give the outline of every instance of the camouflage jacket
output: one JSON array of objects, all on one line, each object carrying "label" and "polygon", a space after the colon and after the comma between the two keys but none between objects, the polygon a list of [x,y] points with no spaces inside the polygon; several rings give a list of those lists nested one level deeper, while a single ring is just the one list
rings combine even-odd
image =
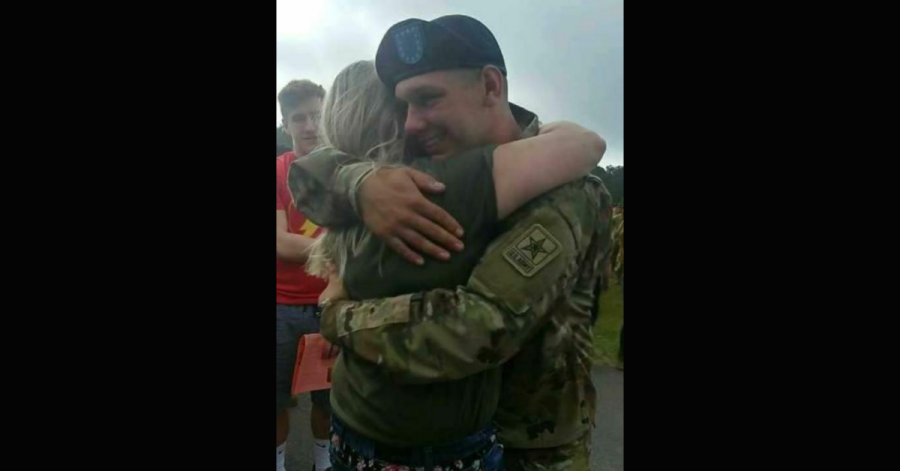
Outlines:
[{"label": "camouflage jacket", "polygon": [[383,299],[356,301],[332,301],[324,306],[321,327],[324,337],[387,369],[396,380],[413,383],[454,380],[504,364],[503,385],[496,419],[504,443],[511,448],[550,448],[573,442],[587,433],[594,421],[596,394],[590,376],[593,354],[592,312],[596,307],[598,279],[604,275],[610,247],[611,198],[602,183],[594,176],[558,188],[529,203],[502,222],[502,232],[491,244],[466,284],[454,290],[440,289]]},{"label": "camouflage jacket", "polygon": [[[598,179],[590,177],[548,193],[510,216],[466,285],[453,290],[435,290],[380,300],[332,302],[324,308],[322,334],[368,361],[384,366],[395,380],[412,383],[427,383],[464,377],[504,363],[503,393],[497,417],[506,446],[514,448],[545,448],[573,442],[587,431],[594,419],[595,393],[590,377],[593,349],[591,313],[595,306],[609,250],[611,207],[609,194]],[[339,163],[333,154],[315,152],[293,164],[288,181],[298,209],[316,224],[331,228],[360,223],[350,201],[354,186],[367,170],[366,164],[348,165],[355,162],[344,156]],[[518,121],[527,135],[537,134],[537,119]],[[514,106],[513,111],[520,118],[522,109]]]}]

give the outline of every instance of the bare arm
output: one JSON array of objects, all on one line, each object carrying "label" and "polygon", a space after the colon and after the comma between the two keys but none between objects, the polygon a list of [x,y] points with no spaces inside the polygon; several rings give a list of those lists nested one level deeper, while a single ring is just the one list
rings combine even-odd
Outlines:
[{"label": "bare arm", "polygon": [[308,249],[314,240],[308,237],[288,232],[287,228],[288,224],[286,215],[284,210],[276,210],[276,254],[277,258],[283,261],[300,264],[306,263],[308,255]]},{"label": "bare arm", "polygon": [[498,210],[498,218],[502,220],[511,213],[535,197],[563,184],[586,175],[598,164],[606,150],[606,143],[599,135],[571,122],[560,121],[544,125],[537,136],[508,143],[497,147],[493,154],[494,162],[493,171]]}]

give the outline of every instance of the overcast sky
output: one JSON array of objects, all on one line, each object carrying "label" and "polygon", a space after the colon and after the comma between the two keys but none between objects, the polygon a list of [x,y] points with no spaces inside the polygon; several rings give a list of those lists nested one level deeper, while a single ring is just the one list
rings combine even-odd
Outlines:
[{"label": "overcast sky", "polygon": [[[480,20],[492,31],[502,49],[508,71],[510,101],[533,111],[545,122],[563,119],[573,121],[597,132],[608,141],[608,151],[600,165],[624,165],[623,94],[623,0],[277,0],[276,63],[276,93],[291,79],[309,78],[328,89],[337,73],[353,61],[373,58],[383,35],[393,23],[412,17],[429,20],[448,14],[464,14]],[[276,121],[280,123],[280,116],[276,100]]]}]

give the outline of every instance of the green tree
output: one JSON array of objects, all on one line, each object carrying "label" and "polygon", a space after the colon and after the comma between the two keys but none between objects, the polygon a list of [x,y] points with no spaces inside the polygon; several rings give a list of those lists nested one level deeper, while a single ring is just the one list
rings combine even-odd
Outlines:
[{"label": "green tree", "polygon": [[590,173],[597,176],[602,180],[612,196],[613,203],[616,205],[624,205],[624,166],[607,166],[606,168],[598,167]]}]

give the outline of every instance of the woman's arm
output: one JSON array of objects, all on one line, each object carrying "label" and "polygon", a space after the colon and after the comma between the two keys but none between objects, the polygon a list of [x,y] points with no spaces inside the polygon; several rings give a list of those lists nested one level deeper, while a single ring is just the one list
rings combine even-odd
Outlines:
[{"label": "woman's arm", "polygon": [[599,135],[571,122],[559,121],[542,126],[538,135],[498,146],[493,153],[493,171],[498,210],[498,216],[501,220],[532,199],[552,189],[586,175],[598,164],[606,150],[606,143]]}]

